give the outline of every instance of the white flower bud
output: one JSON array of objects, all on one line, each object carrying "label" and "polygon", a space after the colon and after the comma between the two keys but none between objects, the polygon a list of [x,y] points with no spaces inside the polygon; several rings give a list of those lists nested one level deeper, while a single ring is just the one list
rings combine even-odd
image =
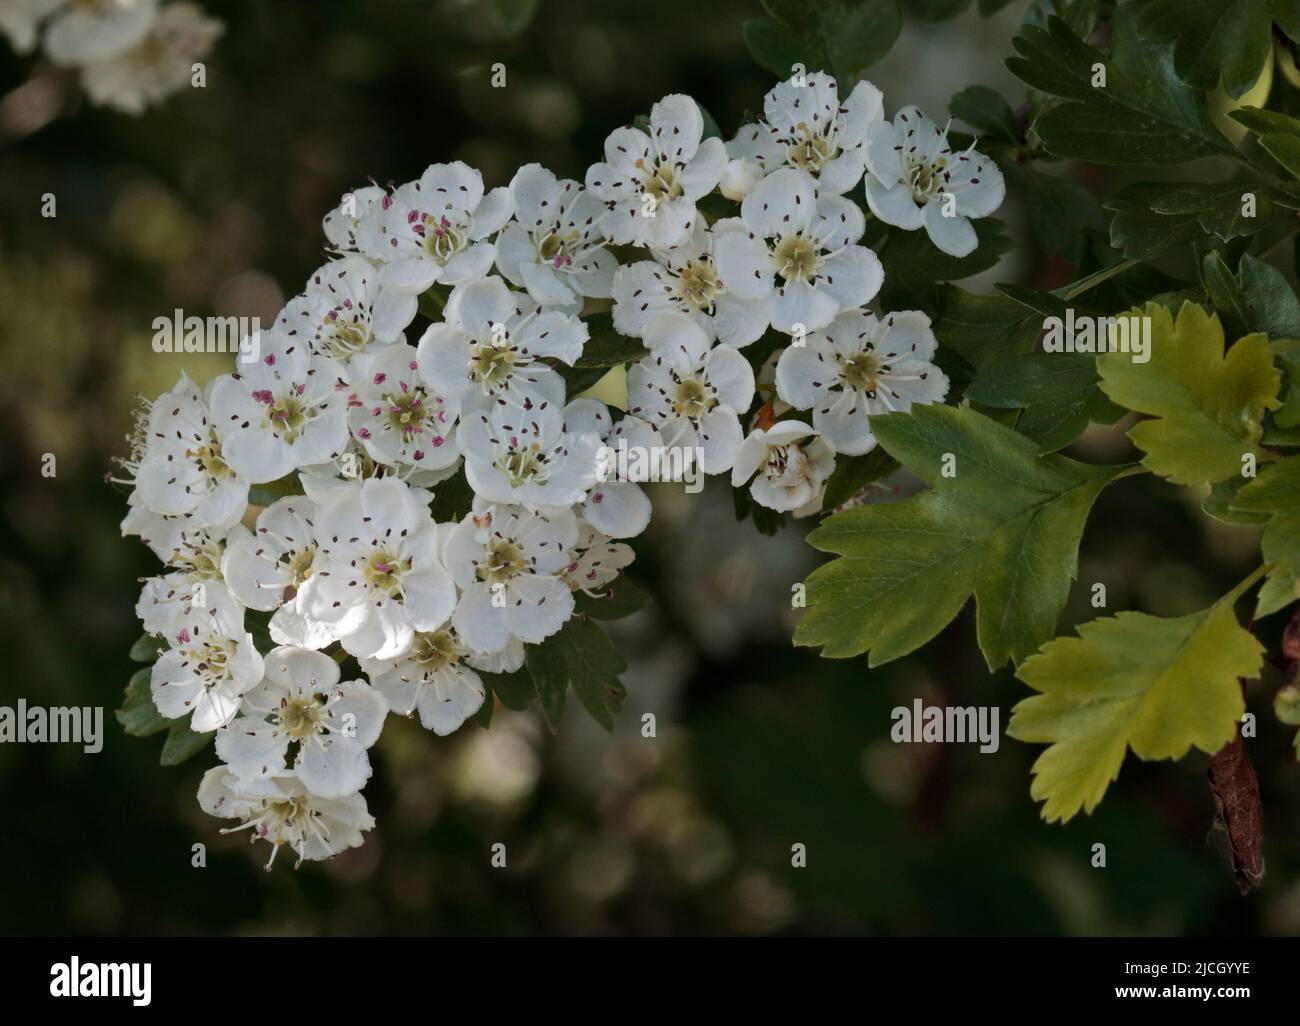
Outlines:
[{"label": "white flower bud", "polygon": [[754,161],[743,158],[731,160],[722,172],[719,185],[720,190],[725,197],[736,202],[742,201],[753,187],[763,176],[762,168]]}]

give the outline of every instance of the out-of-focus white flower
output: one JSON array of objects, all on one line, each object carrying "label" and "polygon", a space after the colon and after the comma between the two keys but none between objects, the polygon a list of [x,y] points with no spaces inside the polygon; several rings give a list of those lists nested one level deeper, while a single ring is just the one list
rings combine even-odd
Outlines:
[{"label": "out-of-focus white flower", "polygon": [[585,190],[582,184],[572,180],[559,180],[549,171],[534,163],[519,169],[510,186],[514,201],[514,219],[505,226],[497,240],[496,266],[514,286],[525,288],[535,301],[545,307],[555,307],[574,314],[580,312],[584,297],[609,298],[617,260],[606,248],[598,223],[605,213],[605,205]]},{"label": "out-of-focus white flower", "polygon": [[741,487],[752,478],[751,493],[755,501],[764,506],[780,512],[794,511],[809,504],[820,494],[823,485],[835,467],[834,451],[830,443],[805,423],[786,419],[766,429],[756,429],[746,438],[737,454],[731,477],[733,487]]},{"label": "out-of-focus white flower", "polygon": [[738,219],[731,218],[719,222],[711,228],[700,221],[682,244],[672,249],[652,251],[653,260],[620,266],[615,278],[613,318],[616,331],[632,337],[644,337],[647,322],[661,313],[676,312],[688,315],[713,338],[735,347],[743,347],[757,340],[767,328],[770,320],[766,299],[742,298],[724,283],[718,272],[716,242],[727,231],[746,231]]},{"label": "out-of-focus white flower", "polygon": [[281,847],[286,845],[298,855],[296,866],[305,861],[325,860],[364,842],[363,832],[373,828],[374,820],[368,813],[364,797],[358,793],[331,800],[311,795],[296,774],[288,772],[276,777],[246,781],[222,764],[207,771],[199,787],[198,800],[204,811],[214,816],[244,821],[240,826],[224,829],[223,834],[248,829],[253,831],[249,841],[264,840],[272,845],[272,853],[265,868],[270,869]]},{"label": "out-of-focus white flower", "polygon": [[382,263],[380,283],[397,294],[417,295],[436,283],[454,285],[478,279],[487,273],[495,258],[495,246],[487,239],[502,228],[512,213],[513,202],[509,188],[499,187],[485,194],[481,173],[460,161],[429,166],[419,180],[403,185],[368,209],[356,234],[366,256]]},{"label": "out-of-focus white flower", "polygon": [[52,17],[45,30],[43,43],[46,54],[58,65],[81,65],[113,58],[129,49],[144,37],[158,16],[158,0],[76,0],[68,3]]},{"label": "out-of-focus white flower", "polygon": [[257,362],[241,366],[241,371],[215,379],[210,387],[210,400],[225,459],[231,467],[254,483],[274,481],[298,467],[326,461],[342,450],[347,441],[347,394],[343,366],[331,358],[312,355],[306,340],[271,332],[257,332],[251,347],[261,356]]},{"label": "out-of-focus white flower", "polygon": [[163,7],[142,38],[122,52],[86,65],[81,74],[82,84],[92,102],[131,114],[140,114],[146,108],[185,88],[192,78],[194,63],[206,55],[225,29],[222,22],[205,14],[196,4],[177,2]]},{"label": "out-of-focus white flower", "polygon": [[297,746],[292,761],[298,777],[314,796],[338,799],[361,789],[372,774],[367,751],[380,735],[388,707],[382,695],[363,681],[339,682],[339,666],[334,659],[319,652],[283,645],[266,654],[263,681],[242,696],[239,715],[218,732],[215,743],[217,754],[243,780],[283,775],[291,743]]},{"label": "out-of-focus white flower", "polygon": [[543,515],[515,506],[487,504],[478,499],[473,512],[451,531],[444,546],[444,558],[462,593],[451,621],[460,639],[473,650],[488,654],[504,650],[514,639],[535,645],[558,631],[573,613],[574,601],[570,589],[561,576],[570,559],[568,553],[578,538],[577,520],[569,509],[554,515]]},{"label": "out-of-focus white flower", "polygon": [[941,130],[913,105],[899,111],[892,122],[878,121],[869,129],[865,149],[867,171],[865,192],[870,210],[886,224],[912,231],[923,226],[936,247],[952,256],[963,257],[975,249],[979,240],[970,219],[988,216],[999,207],[1006,193],[1003,176],[992,160],[972,148],[955,154],[947,142],[947,130]]},{"label": "out-of-focus white flower", "polygon": [[617,243],[635,243],[663,249],[680,244],[689,234],[697,218],[696,201],[714,189],[727,162],[726,148],[719,138],[702,139],[704,124],[698,105],[688,96],[677,94],[662,98],[651,110],[648,135],[639,129],[627,126],[616,130],[605,140],[605,160],[590,167],[585,178],[588,190],[606,204],[609,212],[600,225],[606,237]]},{"label": "out-of-focus white flower", "polygon": [[883,102],[880,90],[868,81],[859,82],[841,106],[835,78],[823,72],[815,72],[777,84],[764,99],[765,120],[743,126],[728,147],[731,157],[751,160],[767,174],[784,166],[798,168],[814,178],[819,194],[843,195],[851,190],[862,177],[865,163],[864,145],[870,127],[883,119]]},{"label": "out-of-focus white flower", "polygon": [[813,424],[840,453],[859,456],[877,445],[868,421],[872,414],[909,410],[913,404],[938,402],[947,394],[948,378],[931,362],[937,346],[927,315],[916,311],[901,311],[879,318],[867,311],[847,311],[823,330],[809,334],[805,346],[792,346],[783,352],[776,367],[776,384],[779,397],[798,410],[813,409]]},{"label": "out-of-focus white flower", "polygon": [[872,250],[855,244],[865,230],[865,218],[857,205],[838,195],[819,195],[809,174],[796,168],[781,168],[766,176],[743,201],[741,220],[746,231],[726,230],[733,227],[723,220],[714,226],[715,233],[722,227],[716,245],[718,271],[731,292],[741,299],[768,303],[772,326],[783,332],[810,331],[826,326],[841,310],[861,307],[874,297],[884,280],[883,266]]},{"label": "out-of-focus white flower", "polygon": [[0,33],[7,37],[14,50],[20,54],[30,53],[35,44],[38,27],[43,20],[64,4],[67,0],[0,0]]},{"label": "out-of-focus white flower", "polygon": [[540,310],[532,297],[511,292],[500,278],[494,276],[453,290],[444,312],[445,323],[430,325],[419,342],[417,357],[422,377],[435,391],[457,405],[463,416],[505,402],[528,410],[543,402],[563,404],[565,383],[541,358],[550,357],[571,365],[580,357],[589,333],[583,321],[556,310]]}]

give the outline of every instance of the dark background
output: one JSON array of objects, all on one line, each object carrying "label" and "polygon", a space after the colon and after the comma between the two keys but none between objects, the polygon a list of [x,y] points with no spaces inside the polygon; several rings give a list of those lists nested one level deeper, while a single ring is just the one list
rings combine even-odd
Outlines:
[{"label": "dark background", "polygon": [[[87,756],[75,745],[0,745],[0,931],[10,934],[495,933],[747,934],[1286,933],[1300,928],[1300,775],[1264,690],[1248,695],[1261,735],[1249,744],[1264,787],[1267,876],[1260,891],[1242,899],[1217,842],[1203,756],[1148,766],[1130,758],[1099,812],[1061,827],[1042,824],[1027,791],[1034,749],[1005,738],[994,756],[970,746],[891,744],[889,710],[912,700],[1000,706],[1002,728],[1025,688],[1005,672],[990,677],[975,647],[970,611],[922,653],[870,672],[864,659],[831,663],[790,645],[790,588],[816,561],[797,527],[771,539],[734,520],[726,488],[661,493],[632,574],[656,594],[656,607],[617,627],[630,695],[611,738],[574,707],[554,737],[533,710],[439,739],[410,721],[389,718],[366,795],[379,824],[364,847],[328,864],[261,871],[268,848],[221,834],[193,797],[211,750],[176,769],[157,766],[160,738],[126,738],[112,717],[130,673],[138,579],[158,570],[144,546],[118,536],[126,495],[102,480],[123,443],[135,392],[157,395],[184,369],[201,381],[226,369],[228,358],[154,354],[150,321],[172,312],[273,316],[322,260],[321,215],[365,179],[409,181],[429,163],[464,158],[496,186],[529,160],[580,179],[608,133],[672,91],[695,95],[729,135],[774,82],[746,55],[740,24],[760,12],[757,0],[549,1],[522,35],[507,35],[486,2],[206,2],[227,29],[208,61],[208,82],[135,119],[86,107],[67,78],[0,47],[0,608],[0,702],[106,707],[104,751]],[[1091,582],[1107,582],[1111,607],[1180,615],[1208,604],[1255,565],[1255,535],[1208,524],[1188,491],[1139,477],[1107,491],[1089,522],[1075,594],[1061,630],[1087,617]],[[1025,2],[984,21],[973,10],[941,28],[910,23],[892,53],[870,75],[885,91],[888,112],[914,101],[942,121],[949,95],[973,81],[1001,88],[1017,107],[1024,95],[1001,65]],[[1071,270],[1036,254],[1013,196],[1002,211],[1021,250],[983,280],[1059,285]],[[1088,459],[1124,459],[1128,445],[1113,432],[1093,432],[1077,451]],[[46,104],[54,115],[35,129],[17,115]],[[507,844],[509,868],[491,869],[489,847]],[[507,65],[507,89],[488,87],[494,61]],[[658,738],[640,737],[642,713],[657,714]],[[38,216],[45,192],[57,195],[57,219]],[[790,867],[792,844],[807,845],[807,869]],[[192,844],[207,844],[207,868],[191,868]],[[1107,845],[1107,869],[1090,867],[1095,842]],[[57,477],[40,476],[42,453],[56,454]]]}]

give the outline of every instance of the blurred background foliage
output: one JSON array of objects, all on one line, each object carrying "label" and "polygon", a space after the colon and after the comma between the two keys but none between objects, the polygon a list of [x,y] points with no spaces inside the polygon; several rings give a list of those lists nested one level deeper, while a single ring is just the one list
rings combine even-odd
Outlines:
[{"label": "blurred background foliage", "polygon": [[[608,133],[672,91],[695,95],[730,135],[774,83],[745,51],[741,23],[762,13],[757,0],[591,0],[493,1],[477,0],[204,1],[228,26],[209,62],[208,82],[135,120],[84,106],[68,79],[32,60],[0,55],[0,468],[0,651],[0,702],[105,707],[105,749],[93,757],[70,745],[0,745],[0,930],[5,933],[930,934],[1295,932],[1300,926],[1300,775],[1264,692],[1248,696],[1262,728],[1251,748],[1264,790],[1267,876],[1259,892],[1241,899],[1216,843],[1204,756],[1148,767],[1131,759],[1100,811],[1059,828],[1042,824],[1028,793],[1028,768],[1038,751],[1005,739],[995,756],[970,746],[893,744],[888,711],[918,695],[931,703],[998,705],[1002,727],[1025,689],[1006,672],[989,677],[975,647],[969,611],[924,652],[869,673],[864,659],[832,663],[791,647],[790,589],[815,563],[800,526],[769,539],[734,519],[727,489],[661,491],[633,573],[658,601],[613,631],[629,660],[628,699],[610,737],[573,704],[554,737],[534,709],[440,740],[411,721],[389,718],[366,796],[379,825],[363,847],[327,864],[262,873],[263,849],[221,834],[193,797],[211,751],[177,769],[159,768],[157,739],[127,739],[111,716],[130,673],[138,579],[157,571],[145,547],[118,534],[126,496],[102,480],[123,440],[136,393],[159,394],[184,370],[200,381],[226,369],[229,358],[154,354],[151,320],[171,313],[273,316],[323,258],[320,219],[344,191],[366,181],[411,180],[430,162],[466,159],[496,186],[529,160],[580,179]],[[1195,494],[1138,478],[1105,493],[1087,529],[1077,592],[1061,628],[1091,617],[1088,582],[1107,581],[1111,606],[1175,615],[1205,606],[1253,566],[1256,537],[1200,517]],[[911,3],[901,39],[871,71],[891,110],[912,101],[941,119],[952,94],[972,83],[998,88],[1018,107],[1024,94],[1001,64],[1019,20],[1045,6],[1014,2],[986,19],[974,7],[939,26],[921,20],[934,3]],[[1014,186],[1002,213],[1018,248],[970,289],[1005,280],[1055,288],[1074,269],[1042,252]],[[1128,444],[1102,431],[1075,448],[1086,459],[1125,459]],[[490,869],[489,847],[507,844],[508,869]],[[1114,186],[1093,168],[1082,181],[1096,194]],[[490,88],[492,63],[507,66],[507,88]],[[1091,845],[1107,845],[1107,869],[1091,868]],[[192,844],[207,844],[207,868],[191,868]],[[57,218],[40,217],[42,194],[56,194]],[[657,715],[657,738],[640,736],[644,712]],[[791,868],[794,843],[807,846],[807,869]],[[42,454],[56,454],[57,477],[40,476]]]}]

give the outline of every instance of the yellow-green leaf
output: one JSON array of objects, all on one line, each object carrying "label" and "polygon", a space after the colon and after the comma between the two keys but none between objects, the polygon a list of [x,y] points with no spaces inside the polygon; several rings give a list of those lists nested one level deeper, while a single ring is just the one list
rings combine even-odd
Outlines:
[{"label": "yellow-green leaf", "polygon": [[1020,741],[1050,745],[1033,765],[1032,798],[1045,802],[1041,813],[1048,822],[1069,820],[1081,810],[1091,813],[1117,776],[1128,749],[1143,760],[1180,759],[1192,746],[1212,754],[1231,740],[1245,708],[1239,680],[1257,675],[1264,648],[1237,620],[1233,604],[1258,577],[1256,573],[1207,610],[1170,620],[1132,611],[1080,625],[1077,637],[1056,638],[1022,663],[1016,675],[1038,693],[1016,705],[1007,733]]},{"label": "yellow-green leaf", "polygon": [[1183,305],[1175,319],[1167,309],[1153,302],[1126,314],[1130,340],[1142,317],[1150,318],[1150,348],[1147,362],[1135,362],[1135,353],[1111,352],[1097,358],[1102,390],[1115,403],[1154,418],[1137,424],[1128,435],[1145,454],[1144,466],[1176,483],[1187,484],[1221,481],[1241,472],[1245,453],[1258,453],[1264,411],[1277,408],[1280,380],[1266,336],[1257,333],[1242,338],[1225,353],[1223,330],[1218,318],[1190,302]]}]

